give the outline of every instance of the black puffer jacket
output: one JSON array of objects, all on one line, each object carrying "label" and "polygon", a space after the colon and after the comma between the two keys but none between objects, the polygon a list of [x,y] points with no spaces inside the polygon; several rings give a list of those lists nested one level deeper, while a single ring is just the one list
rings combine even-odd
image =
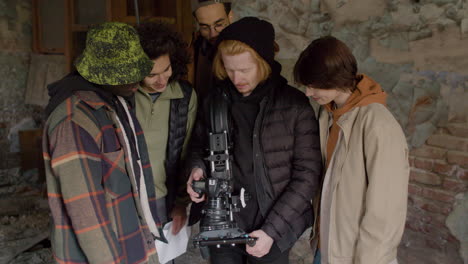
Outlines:
[{"label": "black puffer jacket", "polygon": [[[278,74],[268,81],[270,85],[267,95],[261,100],[259,112],[253,134],[253,143],[254,175],[256,183],[257,198],[262,216],[265,220],[261,229],[274,239],[281,251],[290,249],[306,228],[311,226],[313,221],[313,213],[311,205],[311,200],[315,195],[318,188],[322,168],[318,127],[314,112],[306,96],[298,90],[288,85],[285,79]],[[231,83],[227,81],[222,86],[215,89],[213,94],[203,103],[194,132],[191,150],[187,159],[188,168],[198,167],[205,169],[206,165],[202,159],[207,156],[208,141],[209,105],[213,98],[223,98],[231,103],[230,97],[225,91]]]}]

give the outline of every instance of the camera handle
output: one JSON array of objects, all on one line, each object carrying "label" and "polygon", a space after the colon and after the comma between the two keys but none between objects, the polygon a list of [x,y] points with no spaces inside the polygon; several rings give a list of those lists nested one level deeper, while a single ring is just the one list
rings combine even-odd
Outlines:
[{"label": "camera handle", "polygon": [[[207,185],[206,187],[207,182],[204,178],[200,180],[192,181],[191,186],[194,191],[199,194],[198,198],[201,198],[206,191],[207,189]],[[250,199],[250,195],[248,194],[244,188],[241,188],[239,196],[232,196],[232,200],[234,200],[236,205],[237,205],[237,200],[239,200],[242,208],[245,208],[247,204],[246,204],[249,200]]]},{"label": "camera handle", "polygon": [[198,194],[199,194],[198,198],[201,198],[204,193],[205,193],[206,187],[206,180],[204,179],[200,179],[202,180],[196,180],[191,183],[191,186],[194,191]]}]

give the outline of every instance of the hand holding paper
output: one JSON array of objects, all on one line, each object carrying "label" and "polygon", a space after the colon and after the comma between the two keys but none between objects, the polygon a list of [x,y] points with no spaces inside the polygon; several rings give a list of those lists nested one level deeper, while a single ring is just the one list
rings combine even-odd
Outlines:
[{"label": "hand holding paper", "polygon": [[187,248],[188,241],[191,234],[191,230],[188,226],[188,221],[185,222],[181,230],[175,235],[171,232],[172,228],[173,222],[170,222],[165,225],[163,229],[163,232],[168,242],[167,244],[160,241],[156,241],[156,248],[160,264],[164,264],[181,255],[186,252]]}]

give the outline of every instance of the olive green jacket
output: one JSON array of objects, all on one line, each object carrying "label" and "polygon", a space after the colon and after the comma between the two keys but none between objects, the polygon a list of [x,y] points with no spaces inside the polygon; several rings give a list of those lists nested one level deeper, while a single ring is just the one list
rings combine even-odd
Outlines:
[{"label": "olive green jacket", "polygon": [[[152,167],[155,186],[158,199],[166,196],[168,191],[165,184],[166,180],[166,175],[164,163],[166,158],[166,151],[169,132],[169,125],[170,103],[171,99],[179,99],[184,97],[183,92],[179,83],[175,81],[168,84],[166,89],[154,103],[151,97],[141,86],[135,95],[137,117],[145,134],[150,160]],[[182,159],[184,159],[191,133],[196,118],[197,106],[197,96],[193,89],[189,105],[187,124],[187,133],[184,142],[182,153]]]}]

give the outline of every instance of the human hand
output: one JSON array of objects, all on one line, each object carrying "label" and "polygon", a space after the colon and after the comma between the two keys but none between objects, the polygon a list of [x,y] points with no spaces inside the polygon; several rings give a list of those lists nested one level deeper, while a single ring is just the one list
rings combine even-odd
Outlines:
[{"label": "human hand", "polygon": [[187,216],[186,208],[183,206],[175,206],[172,211],[171,213],[172,223],[172,230],[171,230],[173,235],[177,235],[180,231],[186,222]]},{"label": "human hand", "polygon": [[270,250],[274,241],[271,237],[267,235],[264,231],[260,229],[261,230],[256,230],[250,233],[249,236],[257,238],[256,242],[254,246],[251,246],[247,245],[246,248],[247,253],[255,257],[260,258],[264,256],[269,253]]},{"label": "human hand", "polygon": [[187,183],[187,192],[190,196],[191,200],[196,203],[199,203],[205,200],[205,195],[200,196],[197,192],[194,191],[191,185],[193,181],[197,181],[202,179],[204,174],[202,169],[200,168],[193,168],[189,177],[189,179]]}]

